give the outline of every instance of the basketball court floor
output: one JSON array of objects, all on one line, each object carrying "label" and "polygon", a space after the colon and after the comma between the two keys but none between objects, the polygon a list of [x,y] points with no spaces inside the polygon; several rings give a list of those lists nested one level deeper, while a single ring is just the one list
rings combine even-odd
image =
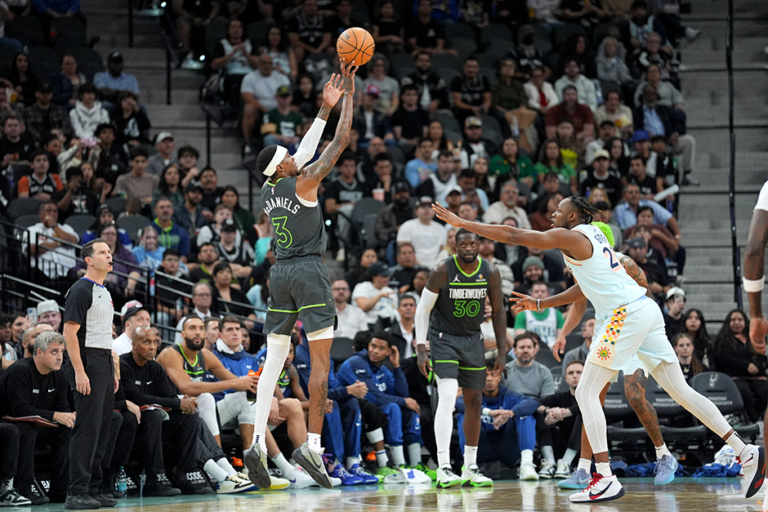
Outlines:
[{"label": "basketball court floor", "polygon": [[[433,485],[426,484],[419,486],[389,485],[349,487],[331,490],[315,488],[295,491],[259,492],[235,495],[183,496],[172,498],[132,498],[117,501],[123,512],[327,512],[368,511],[383,512],[438,511],[497,512],[523,511],[538,512],[725,512],[760,512],[760,500],[743,498],[738,478],[678,478],[673,484],[662,487],[654,486],[652,479],[626,478],[622,481],[627,493],[623,498],[601,504],[571,504],[567,498],[571,492],[558,490],[554,481],[527,482],[515,481],[498,481],[493,489],[462,489],[436,490]],[[51,504],[33,508],[40,512],[62,511],[62,504]],[[756,497],[762,499],[762,489]]]}]

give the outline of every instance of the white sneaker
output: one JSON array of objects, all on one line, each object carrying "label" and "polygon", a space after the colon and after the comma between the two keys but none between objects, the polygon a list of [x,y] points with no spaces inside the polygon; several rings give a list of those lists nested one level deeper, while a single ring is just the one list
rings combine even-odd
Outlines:
[{"label": "white sneaker", "polygon": [[554,478],[559,479],[567,479],[571,474],[570,465],[565,462],[565,461],[561,459],[557,463],[556,470]]},{"label": "white sneaker", "polygon": [[229,475],[223,482],[219,482],[217,492],[219,494],[229,494],[253,491],[259,489],[249,480],[240,478],[237,473],[234,473]]},{"label": "white sneaker", "polygon": [[552,461],[542,460],[540,469],[538,474],[540,478],[547,479],[551,479],[554,477],[556,464]]},{"label": "white sneaker", "polygon": [[481,487],[489,487],[493,486],[493,480],[482,474],[476,464],[473,464],[468,467],[462,467],[462,475],[461,473],[462,486]]},{"label": "white sneaker", "polygon": [[625,492],[615,475],[609,477],[605,477],[596,473],[591,481],[589,486],[581,492],[575,493],[569,496],[570,503],[595,503],[617,499],[624,496]]},{"label": "white sneaker", "polygon": [[316,481],[307,474],[300,469],[301,468],[296,468],[295,470],[287,475],[285,475],[285,479],[290,482],[290,487],[293,488],[301,489],[313,486],[320,486]]},{"label": "white sneaker", "polygon": [[437,482],[436,487],[440,489],[444,488],[457,487],[462,485],[462,479],[449,467],[440,467],[437,471]]},{"label": "white sneaker", "polygon": [[524,463],[520,465],[519,475],[519,479],[526,481],[539,481],[539,476],[537,473],[535,465],[532,463]]},{"label": "white sneaker", "polygon": [[742,486],[746,488],[746,497],[749,498],[755,495],[763,485],[766,471],[765,464],[765,453],[764,448],[749,444],[742,451],[739,455],[736,460],[742,467],[742,471],[744,474],[744,480]]}]

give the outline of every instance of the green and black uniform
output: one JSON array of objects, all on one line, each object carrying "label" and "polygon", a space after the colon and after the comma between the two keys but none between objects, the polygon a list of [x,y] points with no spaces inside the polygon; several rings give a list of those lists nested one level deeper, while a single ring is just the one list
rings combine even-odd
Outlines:
[{"label": "green and black uniform", "polygon": [[485,300],[491,290],[489,281],[492,268],[490,263],[478,257],[476,269],[471,273],[464,273],[458,265],[457,256],[444,260],[447,268],[447,283],[439,292],[437,300],[431,313],[428,337],[430,344],[433,371],[438,378],[458,379],[459,387],[473,389],[483,389],[485,385],[485,350],[480,326],[484,320]]},{"label": "green and black uniform", "polygon": [[204,356],[199,350],[194,361],[190,362],[187,358],[181,346],[176,344],[172,347],[182,355],[184,361],[183,365],[183,369],[189,376],[192,382],[203,382],[206,370]]},{"label": "green and black uniform", "polygon": [[303,321],[307,334],[333,326],[336,313],[328,271],[321,258],[326,248],[326,235],[321,209],[318,202],[310,202],[299,198],[296,193],[296,178],[281,178],[274,183],[269,179],[262,189],[262,205],[273,227],[276,246],[274,254],[277,261],[270,271],[271,283],[267,314],[263,332],[267,334],[290,335],[297,318]]}]

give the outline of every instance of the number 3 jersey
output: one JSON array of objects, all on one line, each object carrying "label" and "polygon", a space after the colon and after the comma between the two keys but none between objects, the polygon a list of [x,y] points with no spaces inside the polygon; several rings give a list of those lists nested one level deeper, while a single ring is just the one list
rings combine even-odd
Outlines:
[{"label": "number 3 jersey", "polygon": [[609,317],[615,309],[632,302],[645,295],[646,289],[641,287],[629,276],[601,230],[594,225],[582,225],[575,226],[571,231],[578,231],[586,236],[591,243],[593,248],[591,257],[582,261],[575,260],[564,254],[565,261],[585,297],[591,302],[595,309],[595,317],[600,318]]},{"label": "number 3 jersey", "polygon": [[280,178],[274,183],[269,179],[262,189],[262,207],[268,216],[273,229],[276,242],[275,256],[278,260],[313,255],[323,256],[326,248],[326,236],[321,209],[317,201],[312,202],[299,198],[296,193],[296,178]]},{"label": "number 3 jersey", "polygon": [[478,257],[476,269],[470,273],[465,273],[458,267],[457,256],[444,260],[447,268],[448,279],[446,285],[441,288],[430,318],[430,331],[444,332],[459,336],[473,336],[480,332],[480,325],[484,322],[485,300],[490,292],[490,283],[491,263]]}]

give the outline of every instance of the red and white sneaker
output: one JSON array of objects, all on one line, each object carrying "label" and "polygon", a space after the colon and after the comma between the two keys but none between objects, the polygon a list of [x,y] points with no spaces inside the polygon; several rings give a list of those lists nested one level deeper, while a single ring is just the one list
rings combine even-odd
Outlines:
[{"label": "red and white sneaker", "polygon": [[741,464],[744,477],[744,485],[746,488],[746,497],[749,498],[755,495],[763,485],[766,471],[766,465],[765,452],[764,448],[749,444],[742,451],[736,459],[737,463]]},{"label": "red and white sneaker", "polygon": [[587,488],[580,492],[572,494],[569,498],[571,503],[595,503],[617,499],[625,495],[625,491],[614,474],[609,477],[605,477],[598,473],[594,473],[591,481]]}]

